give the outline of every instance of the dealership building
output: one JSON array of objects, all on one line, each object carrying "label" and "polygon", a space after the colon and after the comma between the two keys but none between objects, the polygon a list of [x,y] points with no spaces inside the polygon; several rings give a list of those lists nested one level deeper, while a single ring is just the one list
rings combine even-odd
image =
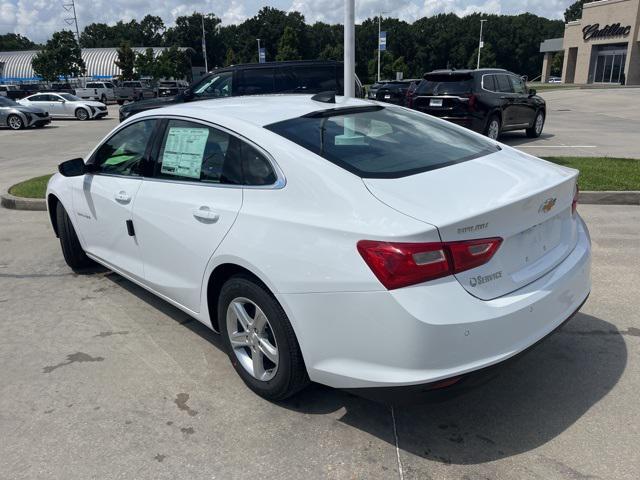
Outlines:
[{"label": "dealership building", "polygon": [[562,83],[589,84],[615,84],[640,85],[640,0],[603,0],[584,4],[581,19],[566,24],[563,38],[545,40],[540,46],[540,51],[544,56],[541,82],[547,82],[551,72],[551,61],[556,52],[564,51],[562,73]]}]

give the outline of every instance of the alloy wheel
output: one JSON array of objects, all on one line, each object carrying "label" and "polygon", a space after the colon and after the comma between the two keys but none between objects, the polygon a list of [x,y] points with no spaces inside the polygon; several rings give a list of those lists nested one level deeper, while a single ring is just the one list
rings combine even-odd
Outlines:
[{"label": "alloy wheel", "polygon": [[540,135],[542,131],[544,122],[544,116],[540,113],[539,113],[536,118],[535,125],[535,129],[536,135]]},{"label": "alloy wheel", "polygon": [[18,130],[22,128],[23,124],[22,119],[15,115],[13,115],[9,117],[8,122],[10,128],[16,130]]},{"label": "alloy wheel", "polygon": [[89,115],[88,114],[85,109],[79,109],[77,113],[76,114],[77,119],[80,120],[87,120]]},{"label": "alloy wheel", "polygon": [[499,135],[499,124],[498,120],[494,119],[492,119],[489,124],[488,130],[487,131],[487,135],[490,139],[495,140],[497,140]]},{"label": "alloy wheel", "polygon": [[255,302],[243,297],[237,297],[231,301],[228,307],[226,316],[227,332],[231,347],[238,361],[251,376],[261,381],[271,380],[277,372],[279,360],[278,348],[272,328],[267,317],[259,306]]}]

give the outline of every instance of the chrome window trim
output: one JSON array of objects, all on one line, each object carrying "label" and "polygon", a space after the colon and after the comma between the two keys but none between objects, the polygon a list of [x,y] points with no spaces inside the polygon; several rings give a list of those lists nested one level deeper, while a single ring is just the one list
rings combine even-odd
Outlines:
[{"label": "chrome window trim", "polygon": [[[488,74],[483,74],[481,78],[481,89],[491,93],[500,93],[502,92],[497,92],[493,90],[488,90],[490,89],[485,88],[484,83],[484,78],[487,76],[492,76],[497,75],[494,73],[486,73]],[[496,82],[494,78],[494,87],[496,84]]]},{"label": "chrome window trim", "polygon": [[89,159],[91,160],[102,146],[117,134],[125,128],[141,121],[150,120],[172,120],[188,121],[194,123],[198,123],[208,127],[215,128],[235,137],[257,149],[261,153],[262,153],[270,164],[276,175],[276,180],[273,184],[265,185],[244,185],[209,183],[200,181],[196,181],[169,179],[153,177],[133,176],[114,174],[108,174],[97,172],[91,174],[97,176],[106,176],[124,178],[135,178],[158,182],[170,183],[174,183],[222,188],[241,188],[254,190],[273,190],[285,188],[287,182],[284,173],[272,155],[262,147],[244,136],[224,126],[208,121],[180,115],[150,115],[124,123],[95,148],[90,154]]}]

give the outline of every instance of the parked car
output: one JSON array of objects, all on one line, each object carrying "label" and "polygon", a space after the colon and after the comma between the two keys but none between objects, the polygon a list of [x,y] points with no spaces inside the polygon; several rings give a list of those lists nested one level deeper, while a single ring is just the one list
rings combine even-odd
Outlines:
[{"label": "parked car", "polygon": [[415,88],[420,81],[419,79],[409,79],[405,80],[390,81],[383,84],[376,89],[375,99],[387,103],[391,103],[404,106],[406,103],[407,96],[410,89]]},{"label": "parked car", "polygon": [[73,95],[66,93],[39,93],[20,100],[19,103],[29,106],[36,106],[48,112],[51,117],[74,117],[80,120],[99,119],[107,115],[108,111],[106,105],[100,102],[85,100]]},{"label": "parked car", "polygon": [[64,93],[75,94],[75,87],[69,83],[51,83],[49,87],[41,90],[43,92],[51,92]]},{"label": "parked car", "polygon": [[75,90],[75,94],[80,98],[86,100],[98,100],[105,105],[109,101],[113,101],[116,99],[115,92],[115,85],[111,82],[87,82],[84,88],[79,88]]},{"label": "parked car", "polygon": [[186,90],[189,86],[187,82],[183,81],[160,81],[156,89],[156,97],[172,97],[180,94]]},{"label": "parked car", "polygon": [[367,93],[367,98],[374,100],[376,99],[377,90],[386,82],[380,81],[380,82],[376,82],[369,86]]},{"label": "parked car", "polygon": [[0,126],[6,126],[14,130],[18,130],[29,127],[41,128],[50,123],[51,119],[46,111],[36,107],[22,105],[7,97],[0,96]]},{"label": "parked car", "polygon": [[115,87],[115,94],[118,105],[122,105],[128,101],[137,101],[150,98],[153,98],[157,96],[156,90],[147,83],[140,81],[123,81],[120,86]]},{"label": "parked car", "polygon": [[445,119],[484,134],[496,140],[503,131],[524,129],[528,137],[539,137],[542,133],[546,115],[546,102],[532,89],[528,89],[526,84],[520,76],[502,69],[479,69],[477,70],[438,70],[425,74],[423,79],[408,100],[408,106],[422,112]]},{"label": "parked car", "polygon": [[283,399],[302,389],[310,381],[369,394],[397,388],[427,390],[465,388],[473,376],[518,354],[554,331],[578,310],[590,292],[590,243],[587,228],[576,211],[578,171],[539,159],[445,121],[398,106],[356,99],[336,101],[330,94],[250,96],[179,105],[144,112],[117,126],[87,157],[64,161],[48,184],[46,200],[50,217],[68,266],[79,271],[98,262],[167,301],[218,332],[236,372],[253,391],[269,399]]},{"label": "parked car", "polygon": [[561,77],[554,76],[550,76],[548,80],[548,83],[562,83],[562,81]]},{"label": "parked car", "polygon": [[[335,91],[342,94],[343,64],[335,61],[290,61],[286,62],[272,62],[260,64],[248,64],[236,65],[214,71],[195,82],[185,91],[173,97],[161,97],[125,105],[120,108],[120,122],[136,113],[173,104],[233,96],[276,93],[317,93],[323,91]],[[361,97],[364,93],[360,82],[356,77],[356,96]]]},{"label": "parked car", "polygon": [[21,88],[16,85],[0,85],[0,96],[15,100],[22,98],[23,94]]}]

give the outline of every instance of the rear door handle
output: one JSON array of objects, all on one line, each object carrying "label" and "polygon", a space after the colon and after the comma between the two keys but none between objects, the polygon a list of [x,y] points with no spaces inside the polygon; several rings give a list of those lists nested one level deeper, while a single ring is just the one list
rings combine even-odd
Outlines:
[{"label": "rear door handle", "polygon": [[207,223],[213,223],[217,222],[219,218],[219,214],[212,210],[207,206],[200,206],[200,207],[192,211],[194,217],[199,220],[203,221]]},{"label": "rear door handle", "polygon": [[131,196],[124,191],[119,191],[121,192],[116,193],[114,197],[117,202],[124,204],[128,204],[131,200]]}]

